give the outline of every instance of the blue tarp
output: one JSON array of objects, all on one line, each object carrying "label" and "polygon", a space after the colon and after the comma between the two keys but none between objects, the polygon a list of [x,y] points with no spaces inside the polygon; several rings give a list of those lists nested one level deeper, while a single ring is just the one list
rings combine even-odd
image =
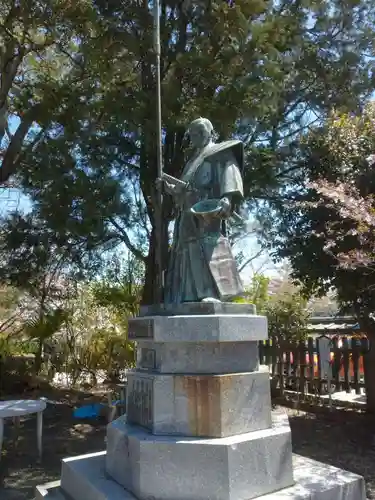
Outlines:
[{"label": "blue tarp", "polygon": [[[108,405],[98,403],[96,404],[95,404],[83,406],[74,410],[73,414],[74,418],[81,419],[96,418],[100,416],[101,414],[101,410]],[[112,406],[116,406],[124,403],[120,400],[117,400],[112,402]]]},{"label": "blue tarp", "polygon": [[93,405],[89,405],[83,406],[74,410],[73,414],[74,418],[82,419],[89,418],[96,418],[100,416],[101,409],[102,409],[104,405],[100,404],[91,404]]}]

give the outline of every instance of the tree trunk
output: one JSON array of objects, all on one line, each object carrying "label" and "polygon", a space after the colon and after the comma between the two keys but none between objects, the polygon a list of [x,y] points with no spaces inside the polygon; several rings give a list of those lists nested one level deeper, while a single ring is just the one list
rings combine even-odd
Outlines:
[{"label": "tree trunk", "polygon": [[368,352],[364,356],[364,365],[365,387],[366,392],[367,412],[375,415],[375,349],[373,339],[375,339],[375,335],[370,335],[370,348]]},{"label": "tree trunk", "polygon": [[375,326],[374,321],[371,319],[369,310],[362,311],[359,307],[355,308],[356,316],[360,326],[361,331],[365,332],[369,340],[369,350],[363,353],[364,361],[364,374],[365,380],[366,402],[366,410],[368,413],[375,414],[375,348],[374,344],[375,336]]},{"label": "tree trunk", "polygon": [[42,339],[38,339],[38,348],[35,357],[35,363],[34,365],[35,375],[38,375],[41,369],[42,364],[43,348],[44,342]]},{"label": "tree trunk", "polygon": [[145,275],[145,280],[142,297],[142,305],[150,305],[154,303],[155,299],[155,249],[156,243],[155,232],[153,229],[152,231],[149,243],[149,252],[147,257]]},{"label": "tree trunk", "polygon": [[[158,295],[156,275],[156,270],[157,268],[155,260],[156,255],[155,251],[157,242],[157,237],[155,228],[153,228],[151,234],[149,245],[149,253],[146,260],[145,281],[142,297],[142,305],[149,305],[156,304]],[[164,271],[167,268],[168,260],[168,229],[167,224],[164,224],[163,231],[161,236],[162,246],[162,265]]]},{"label": "tree trunk", "polygon": [[[156,246],[160,237],[162,245],[162,270],[167,270],[169,252],[168,249],[168,229],[169,223],[172,219],[173,207],[172,197],[164,196],[162,210],[162,227],[160,236],[156,234],[155,219],[157,212],[154,205],[156,202],[155,196],[156,194],[154,186],[157,175],[156,160],[155,154],[156,148],[155,144],[154,129],[149,130],[143,130],[141,147],[140,172],[141,188],[146,201],[149,218],[152,225],[152,229],[149,244],[149,253],[146,261],[145,284],[141,301],[143,305],[157,304],[158,298],[156,272],[157,266],[155,261],[156,257]],[[166,133],[165,143],[163,149],[163,167],[166,172],[174,176],[178,176],[183,167],[184,160],[183,155],[182,145],[184,134],[184,130],[179,129],[176,131]],[[148,75],[144,73],[145,82]]]}]

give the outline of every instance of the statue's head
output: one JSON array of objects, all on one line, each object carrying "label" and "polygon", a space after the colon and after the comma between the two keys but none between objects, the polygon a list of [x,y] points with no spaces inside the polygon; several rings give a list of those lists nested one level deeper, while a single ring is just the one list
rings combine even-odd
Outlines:
[{"label": "statue's head", "polygon": [[205,146],[212,140],[213,134],[213,125],[208,119],[204,118],[198,118],[190,123],[186,131],[185,135],[189,138],[191,143],[194,148],[201,148]]}]

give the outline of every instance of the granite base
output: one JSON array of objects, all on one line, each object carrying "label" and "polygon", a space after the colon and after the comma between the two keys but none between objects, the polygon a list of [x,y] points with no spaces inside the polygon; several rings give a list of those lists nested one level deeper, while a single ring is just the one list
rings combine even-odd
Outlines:
[{"label": "granite base", "polygon": [[158,500],[202,500],[210,498],[217,500],[248,500],[293,485],[291,434],[287,415],[273,415],[273,424],[271,428],[223,438],[193,438],[174,436],[156,436],[137,426],[126,424],[126,418],[120,418],[110,424],[107,430],[107,450],[106,463],[108,475],[140,499],[145,500],[151,497]]},{"label": "granite base", "polygon": [[228,315],[245,314],[256,314],[256,308],[254,304],[226,302],[186,302],[188,303],[176,304],[163,304],[143,306],[140,307],[140,317],[145,316],[152,316],[161,315],[168,316],[191,315],[211,315],[224,314]]},{"label": "granite base", "polygon": [[[145,373],[137,371],[127,373],[128,383],[127,422],[143,426],[156,435],[174,435],[204,437],[225,437],[270,428],[272,424],[269,370],[267,366],[261,366],[260,370],[248,373],[213,375],[172,375]],[[122,424],[113,423],[114,426]]]},{"label": "granite base", "polygon": [[244,314],[230,315],[225,315],[191,315],[169,316],[157,316],[130,318],[128,321],[128,340],[150,342],[181,342],[186,343],[193,342],[208,343],[233,342],[243,342],[262,341],[268,339],[268,333],[267,318],[264,316]]},{"label": "granite base", "polygon": [[257,341],[243,342],[174,342],[172,337],[169,342],[137,341],[137,370],[163,374],[216,374],[237,373],[255,371],[259,369],[259,345]]},{"label": "granite base", "polygon": [[[101,452],[63,460],[64,476],[61,481],[47,484],[36,488],[35,500],[138,500],[133,495],[125,490],[118,484],[107,476],[105,470],[105,460],[106,452]],[[293,455],[293,461],[295,485],[285,489],[260,497],[256,500],[366,500],[364,479],[360,476],[302,456]]]}]

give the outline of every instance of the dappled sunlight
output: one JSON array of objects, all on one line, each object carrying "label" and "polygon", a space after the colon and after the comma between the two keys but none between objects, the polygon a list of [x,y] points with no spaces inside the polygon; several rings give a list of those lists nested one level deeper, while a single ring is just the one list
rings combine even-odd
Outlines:
[{"label": "dappled sunlight", "polygon": [[90,434],[95,431],[95,429],[92,425],[88,424],[76,424],[71,428],[69,432],[72,437],[76,437],[80,439],[84,439],[86,438],[88,434]]},{"label": "dappled sunlight", "polygon": [[41,465],[37,463],[35,417],[25,418],[21,416],[21,423],[18,435],[17,446],[13,441],[13,430],[11,420],[8,425],[6,420],[3,450],[0,471],[0,500],[29,500],[34,498],[34,489],[36,485],[58,479],[61,471],[61,460],[66,457],[80,455],[105,448],[104,440],[107,421],[103,418],[78,422],[73,416],[73,406],[81,401],[101,401],[101,395],[94,396],[86,392],[55,389],[45,395],[53,404],[49,403],[44,413],[43,438],[43,456]]},{"label": "dappled sunlight", "polygon": [[292,434],[293,451],[300,455],[329,464],[360,475],[364,476],[368,492],[368,498],[375,498],[375,437],[372,417],[359,411],[351,410],[341,410],[334,409],[330,412],[327,410],[314,413],[313,406],[310,411],[294,410],[288,410]]}]

